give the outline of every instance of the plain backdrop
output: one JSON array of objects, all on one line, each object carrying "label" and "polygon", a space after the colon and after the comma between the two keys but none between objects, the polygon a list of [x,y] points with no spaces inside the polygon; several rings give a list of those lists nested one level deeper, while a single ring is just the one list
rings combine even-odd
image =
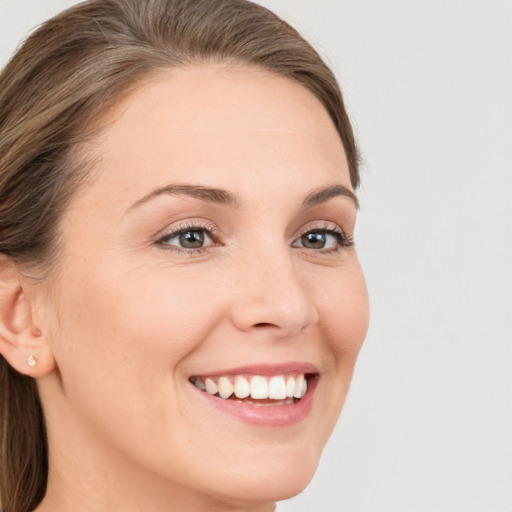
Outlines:
[{"label": "plain backdrop", "polygon": [[[496,0],[260,0],[291,23],[314,44],[338,75],[364,158],[357,244],[370,291],[372,316],[368,338],[361,353],[347,403],[312,484],[302,495],[279,506],[286,512],[512,512],[512,1]],[[63,0],[0,0],[0,62],[3,66],[21,39],[40,21],[76,2]]]}]

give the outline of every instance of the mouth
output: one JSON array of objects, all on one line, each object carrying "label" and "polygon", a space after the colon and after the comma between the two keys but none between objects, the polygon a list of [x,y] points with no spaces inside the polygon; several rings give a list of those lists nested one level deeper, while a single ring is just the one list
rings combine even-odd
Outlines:
[{"label": "mouth", "polygon": [[191,377],[190,380],[199,390],[222,399],[240,401],[258,406],[290,405],[302,399],[307,394],[308,380],[312,378],[312,374],[297,373],[292,375],[278,375],[269,377],[260,375],[245,375],[210,377]]},{"label": "mouth", "polygon": [[201,396],[218,409],[236,416],[253,424],[275,426],[283,426],[295,423],[305,418],[310,410],[313,396],[319,376],[318,372],[313,370],[309,367],[295,370],[262,367],[253,370],[245,369],[210,375],[196,375],[189,378],[190,383],[200,392]]}]

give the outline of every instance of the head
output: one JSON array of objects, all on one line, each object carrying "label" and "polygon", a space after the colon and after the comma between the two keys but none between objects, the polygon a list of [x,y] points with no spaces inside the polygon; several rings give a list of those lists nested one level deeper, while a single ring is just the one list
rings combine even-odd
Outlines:
[{"label": "head", "polygon": [[[156,499],[180,495],[184,506],[213,503],[247,507],[293,496],[308,483],[341,408],[368,322],[365,284],[350,240],[354,227],[359,176],[354,138],[336,80],[315,51],[294,30],[263,7],[241,0],[154,0],[146,2],[103,0],[86,2],[49,21],[30,37],[0,75],[0,323],[1,499],[5,511],[33,509],[66,468],[79,476],[79,467],[96,470],[88,485],[121,491],[122,482],[136,482]],[[298,386],[304,373],[310,389],[298,402],[255,406],[208,393],[214,385],[227,395],[237,380],[243,388],[256,375],[277,389],[284,383]],[[65,458],[73,449],[79,465]],[[26,364],[32,355],[37,365]]]}]

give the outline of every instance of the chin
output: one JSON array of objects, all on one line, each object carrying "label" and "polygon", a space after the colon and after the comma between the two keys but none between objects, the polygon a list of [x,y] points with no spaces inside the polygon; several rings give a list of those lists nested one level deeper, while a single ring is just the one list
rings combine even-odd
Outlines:
[{"label": "chin", "polygon": [[[298,450],[293,454],[282,454],[277,450],[272,458],[263,456],[254,464],[243,463],[241,459],[239,466],[233,469],[230,475],[225,474],[216,490],[220,491],[221,484],[225,489],[225,495],[236,501],[254,503],[275,502],[291,498],[302,492],[310,482],[313,477],[318,465],[319,457],[309,453],[310,447]],[[227,487],[221,483],[228,483]]]},{"label": "chin", "polygon": [[[236,479],[231,482],[226,494],[224,497],[225,501],[240,506],[254,505],[282,501],[293,497],[301,493],[307,486],[314,475],[314,471],[304,471],[299,474],[294,470],[280,474],[277,478],[275,475],[257,480],[246,481],[238,483]],[[250,475],[247,476],[251,480]]]},{"label": "chin", "polygon": [[275,502],[285,500],[293,497],[299,494],[307,487],[314,475],[316,467],[313,469],[307,469],[297,470],[295,467],[283,472],[272,478],[268,478],[264,484],[253,490],[254,497],[266,502]]}]

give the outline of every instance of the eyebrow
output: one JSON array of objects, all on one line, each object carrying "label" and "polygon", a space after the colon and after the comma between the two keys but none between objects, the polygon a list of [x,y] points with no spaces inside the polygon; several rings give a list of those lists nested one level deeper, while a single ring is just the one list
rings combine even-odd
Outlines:
[{"label": "eyebrow", "polygon": [[[157,196],[168,194],[169,195],[183,195],[199,199],[203,201],[239,208],[243,205],[239,197],[227,190],[196,185],[170,185],[156,189],[137,201],[127,209],[130,211],[142,204],[146,203]],[[313,207],[339,196],[347,197],[353,201],[356,209],[359,209],[359,202],[356,195],[348,188],[340,184],[337,184],[315,190],[306,196],[303,202],[303,207]]]},{"label": "eyebrow", "polygon": [[169,185],[157,189],[151,192],[133,204],[128,210],[129,211],[144,203],[145,203],[158,196],[166,194],[171,195],[183,195],[199,199],[205,201],[230,206],[236,208],[240,208],[242,204],[237,196],[226,190],[207,187],[199,185]]},{"label": "eyebrow", "polygon": [[340,184],[337,184],[316,190],[309,194],[308,195],[303,202],[304,207],[310,207],[318,205],[327,201],[332,198],[340,196],[347,197],[353,201],[357,210],[359,210],[359,201],[356,195],[348,188]]}]

